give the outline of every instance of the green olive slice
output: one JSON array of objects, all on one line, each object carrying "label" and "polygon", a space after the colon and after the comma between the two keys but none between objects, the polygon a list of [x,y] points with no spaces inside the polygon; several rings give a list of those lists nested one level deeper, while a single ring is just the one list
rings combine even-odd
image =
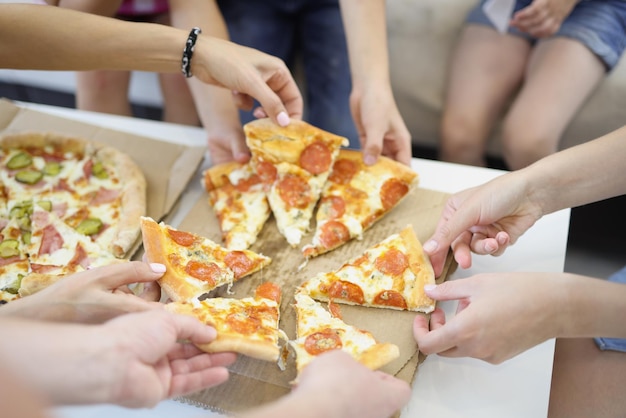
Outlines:
[{"label": "green olive slice", "polygon": [[77,231],[85,235],[93,235],[98,233],[101,229],[103,225],[101,220],[97,218],[88,218],[81,221],[76,228]]},{"label": "green olive slice", "polygon": [[7,163],[7,168],[12,169],[17,169],[24,168],[32,164],[32,157],[28,153],[24,152],[19,152],[9,159]]},{"label": "green olive slice", "polygon": [[21,286],[21,282],[24,276],[25,275],[19,274],[18,274],[17,278],[9,285],[2,289],[2,290],[12,294],[17,295]]},{"label": "green olive slice", "polygon": [[108,178],[108,174],[104,166],[101,162],[95,162],[92,168],[92,173],[95,177],[100,179],[104,179]]},{"label": "green olive slice", "polygon": [[44,175],[53,176],[55,176],[59,174],[61,170],[61,164],[58,162],[51,161],[53,162],[50,162],[46,163],[42,171]]},{"label": "green olive slice", "polygon": [[42,179],[43,175],[40,171],[37,171],[28,169],[17,172],[15,178],[19,182],[27,184],[31,184],[31,185],[36,183]]}]

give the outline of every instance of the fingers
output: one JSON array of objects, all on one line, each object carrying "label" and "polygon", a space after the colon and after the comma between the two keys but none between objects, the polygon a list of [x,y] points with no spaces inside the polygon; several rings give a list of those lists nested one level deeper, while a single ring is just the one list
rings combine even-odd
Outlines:
[{"label": "fingers", "polygon": [[190,316],[174,314],[169,314],[169,322],[174,327],[177,339],[178,340],[188,340],[194,344],[205,344],[211,342],[216,338],[217,334],[216,330],[213,328],[203,324],[195,318]]},{"label": "fingers", "polygon": [[223,383],[228,380],[229,374],[228,369],[224,367],[213,367],[187,374],[173,376],[171,382],[170,391],[167,397],[173,397],[180,396],[195,392],[202,389],[216,386]]},{"label": "fingers", "polygon": [[414,320],[413,327],[413,334],[420,351],[427,355],[444,352],[455,347],[453,336],[450,335],[449,328],[445,326],[445,314],[438,308],[431,313],[430,323],[428,317],[421,315],[417,315]]},{"label": "fingers", "polygon": [[133,283],[142,283],[153,282],[159,279],[165,271],[165,265],[154,263],[149,264],[137,261],[128,262],[118,263],[92,269],[69,276],[74,280],[87,280],[93,283],[97,283],[102,287],[112,290],[126,286]]}]

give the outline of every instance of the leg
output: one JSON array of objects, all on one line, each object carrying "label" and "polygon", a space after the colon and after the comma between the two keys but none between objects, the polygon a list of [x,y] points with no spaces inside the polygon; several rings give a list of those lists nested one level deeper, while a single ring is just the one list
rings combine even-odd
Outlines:
[{"label": "leg", "polygon": [[451,61],[449,78],[442,119],[440,158],[445,161],[475,165],[485,165],[484,148],[492,128],[507,100],[521,83],[524,69],[530,50],[530,43],[523,38],[511,35],[502,35],[489,27],[470,24],[464,28]]},{"label": "leg", "polygon": [[90,71],[88,72],[76,72],[76,80],[77,84],[76,93],[76,107],[79,109],[128,116],[132,116],[132,112],[128,98],[128,90],[130,77],[130,73],[122,71]]},{"label": "leg", "polygon": [[167,122],[198,126],[200,125],[199,117],[188,85],[184,77],[180,74],[159,74],[159,80],[163,98],[163,121]]},{"label": "leg", "polygon": [[582,339],[557,339],[550,397],[549,411],[548,415],[552,418],[601,417],[626,417],[626,398],[622,392],[626,384],[626,353],[614,351],[600,351],[591,338]]},{"label": "leg", "polygon": [[584,102],[602,79],[605,73],[604,64],[588,49],[578,41],[563,37],[558,37],[538,43],[531,54],[524,84],[503,123],[502,137],[503,141],[503,153],[508,166],[513,170],[522,168],[558,150],[558,143],[565,129]]}]

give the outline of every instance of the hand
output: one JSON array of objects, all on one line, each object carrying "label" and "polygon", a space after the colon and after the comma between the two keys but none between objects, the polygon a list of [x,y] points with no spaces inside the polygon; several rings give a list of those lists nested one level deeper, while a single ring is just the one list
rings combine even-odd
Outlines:
[{"label": "hand", "polygon": [[207,83],[222,86],[236,92],[235,99],[238,106],[245,109],[250,109],[253,104],[252,97],[259,101],[267,115],[275,122],[282,126],[286,126],[289,122],[289,117],[301,119],[303,110],[303,101],[299,90],[289,70],[282,60],[254,49],[242,46],[223,40],[211,37],[199,36],[192,62],[192,73],[199,79]]},{"label": "hand", "polygon": [[441,274],[448,250],[451,246],[455,259],[461,268],[469,268],[471,264],[471,252],[482,254],[501,255],[509,245],[511,245],[543,215],[541,206],[530,198],[523,175],[518,171],[501,176],[483,185],[454,194],[447,201],[433,236],[424,243],[423,249],[430,257],[436,276]]},{"label": "hand", "polygon": [[[13,315],[26,318],[91,323],[99,323],[125,313],[149,310],[161,305],[154,302],[160,298],[160,289],[156,281],[165,273],[165,266],[158,264],[149,264],[135,261],[110,265],[89,270],[65,277],[48,287],[36,293],[16,300],[2,307],[0,315]],[[143,283],[143,292],[137,297],[127,286],[135,283]]]},{"label": "hand", "polygon": [[410,166],[412,153],[411,137],[397,108],[390,88],[370,88],[362,90],[358,88],[353,89],[350,99],[352,113],[364,154],[364,162],[369,165],[374,164],[380,154],[384,155],[406,165]]},{"label": "hand", "polygon": [[315,416],[336,417],[357,417],[362,418],[390,416],[401,408],[409,401],[411,394],[410,386],[405,382],[385,373],[378,371],[373,371],[358,363],[348,354],[340,350],[335,350],[323,354],[318,357],[305,368],[298,380],[298,385],[290,396],[300,399],[301,405],[314,408]]},{"label": "hand", "polygon": [[447,321],[443,312],[439,307],[431,314],[430,325],[426,316],[418,315],[414,322],[414,336],[421,351],[425,354],[437,354],[447,357],[472,357],[496,364],[500,363],[558,334],[571,319],[567,313],[566,291],[568,284],[575,285],[572,275],[548,273],[501,273],[478,275],[468,278],[449,281],[426,289],[427,295],[436,300],[459,300],[456,316]]},{"label": "hand", "polygon": [[534,0],[530,5],[515,13],[512,18],[510,25],[537,38],[542,38],[550,36],[558,31],[562,23],[569,15],[579,0]]}]

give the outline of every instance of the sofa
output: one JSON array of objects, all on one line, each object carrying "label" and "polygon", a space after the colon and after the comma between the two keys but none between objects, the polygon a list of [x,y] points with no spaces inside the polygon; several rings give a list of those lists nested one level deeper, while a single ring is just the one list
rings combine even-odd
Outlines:
[{"label": "sofa", "polygon": [[[476,4],[478,0],[387,0],[387,11],[391,78],[396,101],[417,149],[437,150],[440,120],[442,112],[447,65],[467,12]],[[562,138],[561,150],[605,134],[626,124],[626,58],[624,58],[602,83],[575,117]],[[488,156],[500,158],[500,145],[497,128],[488,145]]]}]

